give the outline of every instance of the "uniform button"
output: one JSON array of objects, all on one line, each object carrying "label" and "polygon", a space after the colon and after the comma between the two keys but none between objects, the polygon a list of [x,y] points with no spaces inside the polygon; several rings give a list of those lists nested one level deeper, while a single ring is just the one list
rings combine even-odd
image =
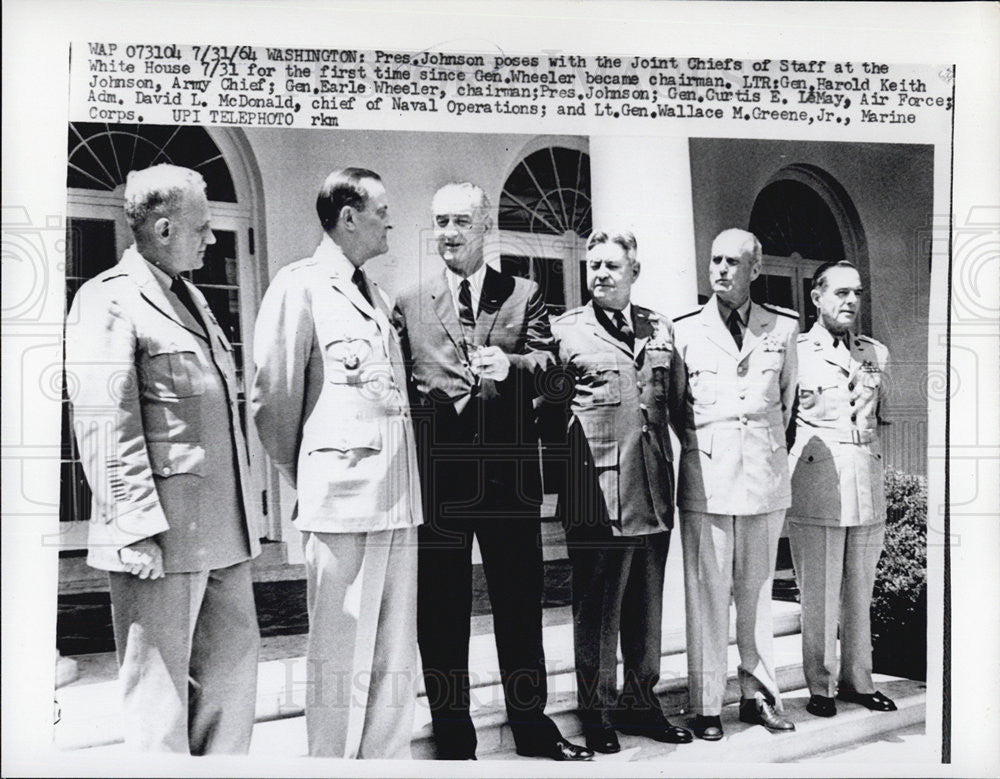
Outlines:
[{"label": "uniform button", "polygon": [[647,433],[648,431],[648,427],[647,425],[643,425],[641,429],[643,433]]},{"label": "uniform button", "polygon": [[814,456],[808,456],[807,459],[810,462],[812,462],[814,458],[812,457]]},{"label": "uniform button", "polygon": [[746,398],[746,394],[745,392],[741,392],[739,395],[739,399],[743,400],[744,399]]},{"label": "uniform button", "polygon": [[850,405],[853,406],[855,405],[855,400],[853,399],[850,401]]},{"label": "uniform button", "polygon": [[641,390],[643,387],[644,386],[642,382],[637,382],[636,387]]},{"label": "uniform button", "polygon": [[746,416],[741,416],[740,419],[740,423],[744,425],[748,424],[748,420]]},{"label": "uniform button", "polygon": [[861,344],[860,340],[858,340],[856,339],[854,343],[855,343],[856,346],[860,346]]},{"label": "uniform button", "polygon": [[639,406],[641,410],[647,410],[648,406],[644,403],[640,403]]},{"label": "uniform button", "polygon": [[854,382],[852,382],[848,384],[848,388],[849,390],[853,390],[855,385]]},{"label": "uniform button", "polygon": [[163,466],[162,471],[162,475],[166,476],[170,475],[172,469],[168,466]]},{"label": "uniform button", "polygon": [[737,372],[739,376],[743,376],[747,374],[747,369],[746,365],[741,364],[738,368]]}]

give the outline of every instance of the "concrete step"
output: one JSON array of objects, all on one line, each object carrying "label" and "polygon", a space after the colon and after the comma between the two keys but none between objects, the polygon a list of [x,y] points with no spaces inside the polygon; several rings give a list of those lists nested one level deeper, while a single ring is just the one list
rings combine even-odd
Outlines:
[{"label": "concrete step", "polygon": [[[514,756],[512,735],[507,725],[502,688],[497,684],[475,688],[471,695],[471,707],[478,738],[478,752],[479,757]],[[273,755],[304,756],[307,752],[305,725],[303,716],[260,722],[255,728],[250,754]],[[554,677],[550,675],[547,713],[556,723],[562,733],[569,738],[579,737],[581,730],[576,713],[575,677],[571,673]],[[678,715],[687,704],[687,653],[666,654],[661,661],[661,680],[656,689],[664,709],[670,717]],[[776,639],[774,645],[778,684],[783,689],[796,689],[804,684],[799,636],[793,634]],[[431,759],[434,752],[429,710],[425,698],[419,697],[417,703],[412,749],[414,759]],[[728,703],[738,701],[740,696],[737,674],[738,650],[731,644],[729,655],[730,672],[724,699]]]},{"label": "concrete step", "polygon": [[[775,734],[762,727],[745,724],[738,720],[738,706],[735,702],[725,707],[721,716],[725,737],[719,742],[696,741],[685,745],[669,745],[634,736],[619,736],[623,751],[613,756],[597,756],[596,761],[670,761],[676,763],[738,763],[742,764],[820,761],[834,755],[840,762],[857,763],[876,753],[886,764],[908,762],[929,747],[930,739],[922,735],[926,703],[926,687],[923,683],[879,675],[876,685],[897,703],[898,711],[889,713],[872,712],[857,705],[838,702],[838,715],[828,719],[813,717],[804,710],[809,697],[807,689],[801,688],[783,694],[785,714],[796,726],[796,732]],[[487,756],[491,759],[524,760],[511,748]],[[689,717],[675,718],[675,724],[689,724]],[[909,739],[899,738],[896,733],[908,733]],[[878,751],[874,753],[872,745],[877,739]]]},{"label": "concrete step", "polygon": [[[77,656],[81,678],[57,691],[57,699],[62,710],[62,719],[56,728],[56,743],[62,749],[78,749],[120,742],[120,692],[117,682],[117,670],[113,654],[100,655]],[[297,655],[263,662],[259,665],[256,721],[261,722],[303,716],[306,686],[305,657]],[[575,691],[571,614],[568,607],[546,610],[543,637],[550,692]],[[499,685],[500,676],[494,638],[489,621],[478,618],[483,623],[481,632],[470,640],[470,667],[473,691],[483,701],[498,700],[502,714],[502,691]],[[686,689],[686,667],[676,659],[685,657],[686,641],[683,623],[683,608],[664,609],[663,638],[661,644],[663,684],[672,679]],[[796,636],[800,631],[800,610],[798,604],[773,602],[773,628],[776,636]],[[730,623],[730,643],[735,642],[735,622]],[[423,701],[422,683],[420,694]]]}]

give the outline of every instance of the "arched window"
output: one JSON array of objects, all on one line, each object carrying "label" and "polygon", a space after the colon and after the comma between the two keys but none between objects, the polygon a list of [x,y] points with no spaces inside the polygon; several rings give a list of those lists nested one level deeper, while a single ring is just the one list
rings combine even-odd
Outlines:
[{"label": "arched window", "polygon": [[70,188],[111,192],[124,183],[128,171],[139,170],[161,163],[168,163],[197,170],[206,180],[208,200],[235,203],[237,199],[232,176],[222,153],[207,131],[199,127],[142,125],[114,125],[90,123],[71,123],[69,131],[67,184]]},{"label": "arched window", "polygon": [[[186,275],[201,289],[233,346],[242,385],[238,404],[246,430],[244,356],[248,350],[260,289],[254,246],[250,187],[237,183],[250,180],[246,172],[235,178],[230,165],[237,162],[234,142],[225,130],[208,130],[200,127],[82,123],[68,125],[66,290],[68,311],[75,293],[84,282],[116,264],[132,240],[123,212],[123,195],[127,173],[161,163],[169,163],[197,170],[205,179],[216,243],[206,250],[204,268]],[[77,528],[64,534],[64,548],[78,548],[90,510],[90,496],[70,431],[68,399],[64,395],[61,520],[75,523]],[[262,458],[252,458],[254,481],[262,490],[267,477]],[[262,528],[262,534],[272,535],[272,529]],[[225,154],[219,144],[231,150]],[[248,430],[252,443],[256,436]]]},{"label": "arched window", "polygon": [[507,272],[535,280],[541,285],[550,314],[557,314],[580,304],[585,292],[582,288],[580,265],[584,252],[584,240],[591,230],[590,166],[588,154],[583,150],[552,144],[531,153],[520,160],[506,179],[499,201],[498,225],[501,238],[501,267]]},{"label": "arched window", "polygon": [[[868,270],[866,245],[860,221],[847,193],[832,176],[816,166],[797,164],[782,169],[761,189],[752,207],[748,228],[761,242],[764,256],[762,273],[751,287],[751,295],[756,300],[794,309],[800,313],[800,326],[804,330],[812,326],[817,314],[810,298],[812,279],[816,269],[825,262],[847,260],[857,265],[867,288]],[[866,297],[862,309],[861,326],[866,332],[870,318]]]}]

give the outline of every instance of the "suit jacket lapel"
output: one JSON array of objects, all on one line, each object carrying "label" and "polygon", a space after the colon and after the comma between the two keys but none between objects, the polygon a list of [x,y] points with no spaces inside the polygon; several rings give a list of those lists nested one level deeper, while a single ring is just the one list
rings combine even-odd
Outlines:
[{"label": "suit jacket lapel", "polygon": [[142,298],[159,312],[179,326],[206,341],[208,337],[201,324],[197,322],[184,305],[178,302],[175,306],[172,298],[168,296],[159,282],[155,277],[151,268],[134,246],[125,251],[119,264],[139,288]]},{"label": "suit jacket lapel", "polygon": [[740,355],[739,351],[719,312],[717,300],[714,294],[703,307],[700,314],[698,315],[709,339],[729,354],[738,359]]},{"label": "suit jacket lapel", "polygon": [[632,310],[633,314],[633,325],[635,333],[635,340],[634,353],[637,359],[639,358],[653,334],[653,327],[649,320],[649,316],[647,312],[639,309],[633,304]]},{"label": "suit jacket lapel", "polygon": [[771,321],[765,314],[763,309],[752,301],[748,313],[748,321],[743,336],[743,343],[740,352],[741,359],[745,357],[757,347],[766,332],[770,329]]},{"label": "suit jacket lapel", "polygon": [[591,328],[594,334],[597,338],[627,354],[631,359],[634,355],[629,350],[627,344],[616,338],[601,324],[597,317],[593,301],[589,301],[585,307],[585,314],[581,321]]},{"label": "suit jacket lapel", "polygon": [[488,344],[490,334],[495,324],[500,310],[504,302],[509,298],[514,286],[513,279],[498,272],[487,265],[480,297],[473,340],[475,344],[483,345]]},{"label": "suit jacket lapel", "polygon": [[450,290],[444,272],[440,275],[427,280],[433,310],[450,339],[458,351],[460,359],[466,359],[466,351],[463,345],[465,338],[461,325],[456,315]]}]

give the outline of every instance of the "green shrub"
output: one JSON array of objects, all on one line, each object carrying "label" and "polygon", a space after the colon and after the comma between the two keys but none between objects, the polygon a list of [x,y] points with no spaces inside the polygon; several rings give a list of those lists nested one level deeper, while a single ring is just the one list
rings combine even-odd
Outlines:
[{"label": "green shrub", "polygon": [[878,565],[871,609],[874,664],[877,672],[923,680],[926,676],[926,560],[927,495],[926,479],[887,468],[885,474],[887,517],[884,550]]}]

